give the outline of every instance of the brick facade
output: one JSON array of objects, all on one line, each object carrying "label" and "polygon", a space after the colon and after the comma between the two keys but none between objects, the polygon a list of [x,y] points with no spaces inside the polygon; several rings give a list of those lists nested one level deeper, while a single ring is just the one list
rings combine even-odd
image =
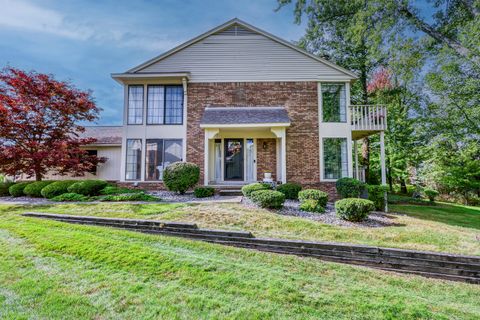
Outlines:
[{"label": "brick facade", "polygon": [[276,139],[257,139],[257,154],[256,158],[257,162],[257,180],[263,180],[265,172],[271,172],[273,180],[276,181],[277,177],[276,178],[277,168]]}]

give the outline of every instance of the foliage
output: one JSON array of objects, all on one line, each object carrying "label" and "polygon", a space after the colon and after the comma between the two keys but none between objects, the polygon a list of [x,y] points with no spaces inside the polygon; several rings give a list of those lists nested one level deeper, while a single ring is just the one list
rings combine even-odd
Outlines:
[{"label": "foliage", "polygon": [[24,190],[28,184],[32,183],[30,182],[22,182],[11,185],[9,188],[9,192],[11,196],[16,197],[24,196]]},{"label": "foliage", "polygon": [[108,184],[106,181],[102,180],[82,180],[84,181],[79,181],[75,183],[68,187],[68,192],[81,194],[87,196],[95,196],[99,194],[101,190],[105,188]]},{"label": "foliage", "polygon": [[85,128],[78,123],[96,120],[99,110],[94,103],[90,92],[85,92],[76,88],[70,83],[55,80],[51,75],[28,72],[13,68],[5,68],[0,74],[0,140],[0,171],[13,176],[22,173],[30,177],[35,176],[38,181],[48,172],[54,172],[62,175],[69,174],[80,176],[106,160],[90,154],[80,146],[93,143],[96,139],[86,138],[78,138]]},{"label": "foliage", "polygon": [[326,208],[320,205],[318,200],[310,199],[304,199],[306,200],[302,200],[299,206],[300,210],[310,212],[324,213]]},{"label": "foliage", "polygon": [[123,187],[114,186],[110,185],[107,185],[106,187],[101,190],[100,190],[99,194],[102,195],[114,195],[123,194],[136,193],[145,192],[141,189],[134,189]]},{"label": "foliage", "polygon": [[62,202],[82,202],[90,200],[88,199],[90,198],[86,196],[81,194],[69,192],[70,193],[64,193],[56,196],[50,199],[53,201]]},{"label": "foliage", "polygon": [[428,198],[430,202],[434,202],[435,198],[439,195],[439,192],[436,190],[427,188],[423,190],[425,194]]},{"label": "foliage", "polygon": [[269,190],[258,190],[250,193],[250,198],[252,202],[259,206],[263,208],[267,208],[278,209],[282,207],[285,200],[285,195],[279,191]]},{"label": "foliage", "polygon": [[424,199],[420,198],[415,198],[411,196],[406,196],[393,194],[389,193],[388,196],[388,203],[391,204],[417,204],[422,205],[422,204],[426,205],[430,205],[431,204]]},{"label": "foliage", "polygon": [[212,197],[214,195],[215,191],[216,190],[212,187],[198,187],[194,189],[194,194],[196,198]]},{"label": "foliage", "polygon": [[368,195],[368,199],[372,201],[373,202],[375,206],[375,210],[379,211],[383,211],[385,208],[385,192],[387,192],[387,188],[385,186],[377,185],[367,185]]},{"label": "foliage", "polygon": [[15,182],[1,182],[0,185],[0,196],[10,196],[9,189],[14,183]]},{"label": "foliage", "polygon": [[285,196],[286,200],[287,199],[295,200],[298,199],[298,193],[301,191],[302,187],[300,184],[294,183],[287,183],[279,185],[276,189],[277,191],[282,192]]},{"label": "foliage", "polygon": [[336,214],[342,219],[354,222],[358,222],[363,220],[368,217],[369,213],[375,209],[375,206],[373,202],[369,200],[356,198],[345,198],[335,202],[335,206]]},{"label": "foliage", "polygon": [[328,198],[328,194],[322,191],[314,189],[306,189],[298,192],[298,198],[300,201],[300,209],[305,211],[322,213],[325,212],[325,208],[327,204]]},{"label": "foliage", "polygon": [[262,190],[266,190],[271,189],[271,185],[266,183],[252,183],[247,185],[246,185],[241,188],[242,194],[246,197],[250,197],[251,193],[257,191]]},{"label": "foliage", "polygon": [[172,164],[171,164],[165,168],[163,176],[163,181],[168,190],[176,192],[183,194],[189,189],[193,187],[198,183],[200,176],[200,169],[196,164],[184,162],[177,162]]},{"label": "foliage", "polygon": [[154,196],[141,192],[142,193],[137,193],[118,195],[108,195],[104,197],[100,198],[100,201],[160,201],[160,199]]},{"label": "foliage", "polygon": [[338,194],[343,198],[354,198],[359,197],[364,189],[365,185],[360,181],[356,179],[347,177],[343,177],[345,178],[338,179],[336,182],[336,189]]},{"label": "foliage", "polygon": [[25,187],[23,191],[25,195],[32,197],[42,197],[41,190],[45,187],[54,182],[55,181],[37,181],[29,184]]},{"label": "foliage", "polygon": [[41,190],[41,195],[46,198],[50,199],[54,197],[68,192],[68,187],[72,185],[78,181],[72,180],[63,180],[61,181],[57,181],[50,184],[45,187]]}]

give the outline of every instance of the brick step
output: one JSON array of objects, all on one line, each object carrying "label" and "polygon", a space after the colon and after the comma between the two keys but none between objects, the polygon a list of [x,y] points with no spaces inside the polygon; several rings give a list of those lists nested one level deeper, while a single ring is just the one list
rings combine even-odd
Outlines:
[{"label": "brick step", "polygon": [[219,195],[222,196],[241,196],[243,195],[241,191],[241,189],[223,189],[219,191]]}]

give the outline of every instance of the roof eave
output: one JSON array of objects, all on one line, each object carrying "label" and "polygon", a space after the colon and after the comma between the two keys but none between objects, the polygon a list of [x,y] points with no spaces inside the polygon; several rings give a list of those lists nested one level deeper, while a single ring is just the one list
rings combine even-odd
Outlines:
[{"label": "roof eave", "polygon": [[184,79],[182,78],[190,79],[190,72],[184,72],[162,73],[131,73],[127,72],[125,73],[112,73],[111,76],[112,78],[121,84],[123,84],[127,81],[132,80],[147,79]]},{"label": "roof eave", "polygon": [[288,127],[292,124],[288,122],[284,122],[286,123],[253,123],[231,124],[200,124],[200,128],[261,128],[282,127]]}]

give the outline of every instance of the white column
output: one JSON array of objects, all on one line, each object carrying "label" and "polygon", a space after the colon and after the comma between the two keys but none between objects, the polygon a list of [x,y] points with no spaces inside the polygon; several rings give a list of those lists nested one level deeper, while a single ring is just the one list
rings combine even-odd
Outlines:
[{"label": "white column", "polygon": [[282,174],[281,179],[282,183],[286,183],[287,181],[287,174],[286,161],[286,137],[285,130],[283,136],[281,139],[281,166]]},{"label": "white column", "polygon": [[185,128],[184,130],[183,139],[183,151],[182,149],[183,157],[183,161],[186,162],[187,160],[187,108],[188,104],[187,85],[187,80],[188,79],[184,78],[182,80],[184,96],[183,105],[184,105],[183,110],[183,124]]},{"label": "white column", "polygon": [[359,180],[359,173],[358,156],[358,151],[357,140],[354,140],[354,148],[353,146],[355,169],[355,179]]},{"label": "white column", "polygon": [[209,134],[208,130],[205,130],[204,141],[204,184],[205,186],[208,185],[209,170],[209,162],[208,164],[209,156]]},{"label": "white column", "polygon": [[[384,131],[380,131],[380,152],[381,172],[381,183],[384,187],[387,184],[386,179],[386,174],[385,155],[385,146]],[[385,203],[385,212],[388,212],[387,196],[387,192],[384,193]]]}]

